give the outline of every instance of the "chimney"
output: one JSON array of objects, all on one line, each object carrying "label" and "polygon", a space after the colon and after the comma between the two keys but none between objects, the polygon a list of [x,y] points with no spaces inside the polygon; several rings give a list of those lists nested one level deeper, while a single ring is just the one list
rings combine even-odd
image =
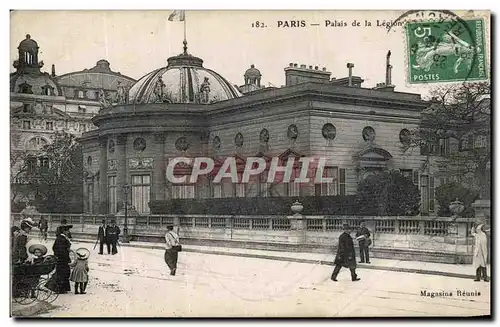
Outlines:
[{"label": "chimney", "polygon": [[392,85],[392,80],[391,73],[392,67],[390,63],[390,61],[391,51],[389,50],[386,57],[386,79],[385,84],[388,86]]},{"label": "chimney", "polygon": [[52,63],[52,69],[51,76],[54,77],[56,76],[55,67],[54,63],[53,65]]},{"label": "chimney", "polygon": [[294,63],[293,65],[290,65],[284,68],[286,82],[286,86],[290,86],[298,84],[310,82],[317,83],[329,83],[331,73],[324,68],[323,68],[322,72],[316,65],[316,69],[313,65],[300,64],[300,67],[296,67],[299,65]]},{"label": "chimney", "polygon": [[347,68],[349,69],[348,86],[352,87],[352,68],[354,68],[354,64],[352,63],[347,63]]}]

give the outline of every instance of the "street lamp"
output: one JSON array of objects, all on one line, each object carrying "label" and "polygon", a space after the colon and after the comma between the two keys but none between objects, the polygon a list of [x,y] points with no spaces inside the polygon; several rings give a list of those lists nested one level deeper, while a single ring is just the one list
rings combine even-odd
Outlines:
[{"label": "street lamp", "polygon": [[125,211],[124,222],[124,228],[123,232],[122,243],[128,243],[130,242],[128,232],[128,194],[130,189],[130,185],[126,183],[123,187],[124,199],[125,197],[124,204]]}]

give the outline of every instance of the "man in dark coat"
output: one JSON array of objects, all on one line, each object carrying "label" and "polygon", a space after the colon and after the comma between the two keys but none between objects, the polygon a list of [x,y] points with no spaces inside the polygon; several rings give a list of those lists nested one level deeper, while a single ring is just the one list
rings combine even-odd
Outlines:
[{"label": "man in dark coat", "polygon": [[337,276],[343,266],[350,269],[352,281],[357,281],[361,279],[357,277],[355,270],[356,266],[355,248],[354,250],[353,240],[349,233],[350,232],[350,228],[348,224],[343,224],[343,232],[340,236],[338,245],[337,254],[334,262],[335,266],[331,278],[333,281],[337,281]]},{"label": "man in dark coat", "polygon": [[[56,237],[60,234],[61,234],[63,229],[70,225],[67,224],[67,220],[63,218],[61,221],[61,225],[57,227],[55,233]],[[71,241],[72,237],[71,232],[67,228],[67,233],[65,234]]]},{"label": "man in dark coat", "polygon": [[69,265],[71,261],[70,256],[70,251],[71,243],[68,236],[70,227],[71,229],[73,225],[62,225],[57,228],[59,233],[57,236],[52,248],[55,256],[56,256],[56,269],[55,276],[56,274],[57,291],[60,295],[68,292],[71,290],[69,281],[70,275],[70,267]]},{"label": "man in dark coat", "polygon": [[369,246],[371,243],[370,236],[370,232],[365,226],[364,222],[362,222],[359,229],[357,230],[356,234],[356,238],[357,238],[359,243],[360,257],[360,263],[364,263],[366,257],[366,263],[370,264],[369,253]]},{"label": "man in dark coat", "polygon": [[108,226],[106,226],[106,224],[105,220],[102,220],[102,224],[99,226],[98,233],[98,241],[100,242],[99,253],[99,254],[103,255],[103,250],[104,244],[106,244],[107,250],[107,254],[111,254],[111,249],[110,244],[107,238],[107,234],[108,234],[107,230]]},{"label": "man in dark coat", "polygon": [[118,253],[117,248],[117,243],[119,238],[120,230],[120,229],[116,224],[114,220],[111,220],[111,225],[107,227],[106,232],[107,241],[111,244],[112,249],[112,253],[113,255]]}]

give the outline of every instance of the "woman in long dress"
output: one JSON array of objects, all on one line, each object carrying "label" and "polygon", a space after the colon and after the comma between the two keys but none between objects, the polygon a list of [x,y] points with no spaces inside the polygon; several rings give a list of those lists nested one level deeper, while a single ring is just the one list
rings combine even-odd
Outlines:
[{"label": "woman in long dress", "polygon": [[482,276],[485,282],[488,282],[487,271],[487,237],[483,228],[485,225],[481,224],[474,228],[472,228],[471,233],[475,238],[473,257],[473,266],[476,270],[476,277],[474,281],[480,281]]},{"label": "woman in long dress", "polygon": [[70,251],[71,243],[68,237],[69,230],[71,225],[61,226],[60,229],[61,233],[57,237],[54,243],[53,248],[54,255],[56,256],[56,275],[57,291],[60,295],[68,292],[71,290],[69,281],[70,275],[70,267],[69,265],[71,261],[70,256]]}]

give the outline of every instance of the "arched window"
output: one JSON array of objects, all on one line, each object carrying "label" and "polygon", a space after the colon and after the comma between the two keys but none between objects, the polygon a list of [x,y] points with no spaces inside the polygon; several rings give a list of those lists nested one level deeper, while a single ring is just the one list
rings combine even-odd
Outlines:
[{"label": "arched window", "polygon": [[43,146],[47,144],[48,142],[44,139],[40,137],[34,137],[29,140],[27,149],[30,150],[39,150],[43,148]]}]

